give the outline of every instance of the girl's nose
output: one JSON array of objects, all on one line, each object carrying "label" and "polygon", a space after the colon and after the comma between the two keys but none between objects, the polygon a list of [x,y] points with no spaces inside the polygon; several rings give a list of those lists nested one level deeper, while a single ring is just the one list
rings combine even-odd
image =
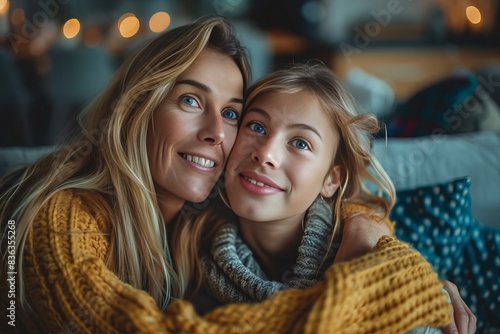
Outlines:
[{"label": "girl's nose", "polygon": [[282,153],[278,140],[274,139],[267,139],[261,143],[256,148],[252,154],[252,160],[263,166],[267,166],[275,169],[280,167]]}]

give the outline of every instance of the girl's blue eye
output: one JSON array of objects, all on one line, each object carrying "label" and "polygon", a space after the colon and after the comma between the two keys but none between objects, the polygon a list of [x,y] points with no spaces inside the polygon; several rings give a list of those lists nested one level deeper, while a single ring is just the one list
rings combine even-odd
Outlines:
[{"label": "girl's blue eye", "polygon": [[226,109],[222,111],[222,117],[226,118],[230,120],[237,120],[239,116],[237,112],[235,110],[231,109]]},{"label": "girl's blue eye", "polygon": [[195,98],[194,98],[190,96],[183,96],[181,99],[183,103],[191,107],[200,107],[198,103]]},{"label": "girl's blue eye", "polygon": [[310,148],[307,142],[303,140],[299,139],[296,139],[291,142],[291,143],[293,146],[301,150],[310,150]]},{"label": "girl's blue eye", "polygon": [[252,131],[262,134],[264,134],[266,133],[265,129],[261,124],[257,123],[251,123],[249,126]]}]

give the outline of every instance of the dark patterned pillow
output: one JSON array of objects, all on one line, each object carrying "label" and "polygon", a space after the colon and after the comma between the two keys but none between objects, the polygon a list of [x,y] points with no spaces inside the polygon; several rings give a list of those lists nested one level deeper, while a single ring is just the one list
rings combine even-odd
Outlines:
[{"label": "dark patterned pillow", "polygon": [[500,266],[500,230],[485,227],[472,216],[470,191],[471,181],[470,177],[465,177],[445,183],[408,190],[398,192],[396,204],[391,213],[391,219],[396,222],[396,234],[398,238],[409,243],[418,250],[432,265],[441,278],[452,281],[459,287],[461,295],[478,319],[478,332],[480,333],[487,328],[500,328]]},{"label": "dark patterned pillow", "polygon": [[[435,133],[455,133],[460,132],[460,123],[473,122],[474,117],[477,113],[472,112],[481,107],[475,102],[479,100],[474,95],[479,87],[479,82],[475,75],[471,72],[466,70],[460,70],[454,72],[450,75],[422,89],[412,96],[406,101],[397,105],[393,118],[386,121],[387,132],[387,136],[392,137],[417,137],[431,135]],[[460,116],[464,113],[461,106],[466,109],[467,117]],[[381,136],[385,135],[384,131]]]}]

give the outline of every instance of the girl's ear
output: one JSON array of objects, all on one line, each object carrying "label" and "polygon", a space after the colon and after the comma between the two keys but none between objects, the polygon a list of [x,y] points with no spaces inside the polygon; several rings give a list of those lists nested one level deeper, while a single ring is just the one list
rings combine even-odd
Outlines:
[{"label": "girl's ear", "polygon": [[320,193],[322,196],[327,198],[332,197],[340,186],[341,182],[341,177],[340,166],[336,165],[332,169],[325,179]]}]

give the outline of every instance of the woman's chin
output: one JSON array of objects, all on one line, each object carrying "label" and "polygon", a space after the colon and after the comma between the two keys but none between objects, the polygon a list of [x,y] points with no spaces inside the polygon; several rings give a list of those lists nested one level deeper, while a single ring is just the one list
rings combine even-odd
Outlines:
[{"label": "woman's chin", "polygon": [[187,201],[195,203],[199,203],[203,202],[208,199],[212,198],[216,195],[212,196],[210,196],[211,194],[210,189],[208,190],[202,189],[204,190],[200,190],[190,193],[186,199]]}]

